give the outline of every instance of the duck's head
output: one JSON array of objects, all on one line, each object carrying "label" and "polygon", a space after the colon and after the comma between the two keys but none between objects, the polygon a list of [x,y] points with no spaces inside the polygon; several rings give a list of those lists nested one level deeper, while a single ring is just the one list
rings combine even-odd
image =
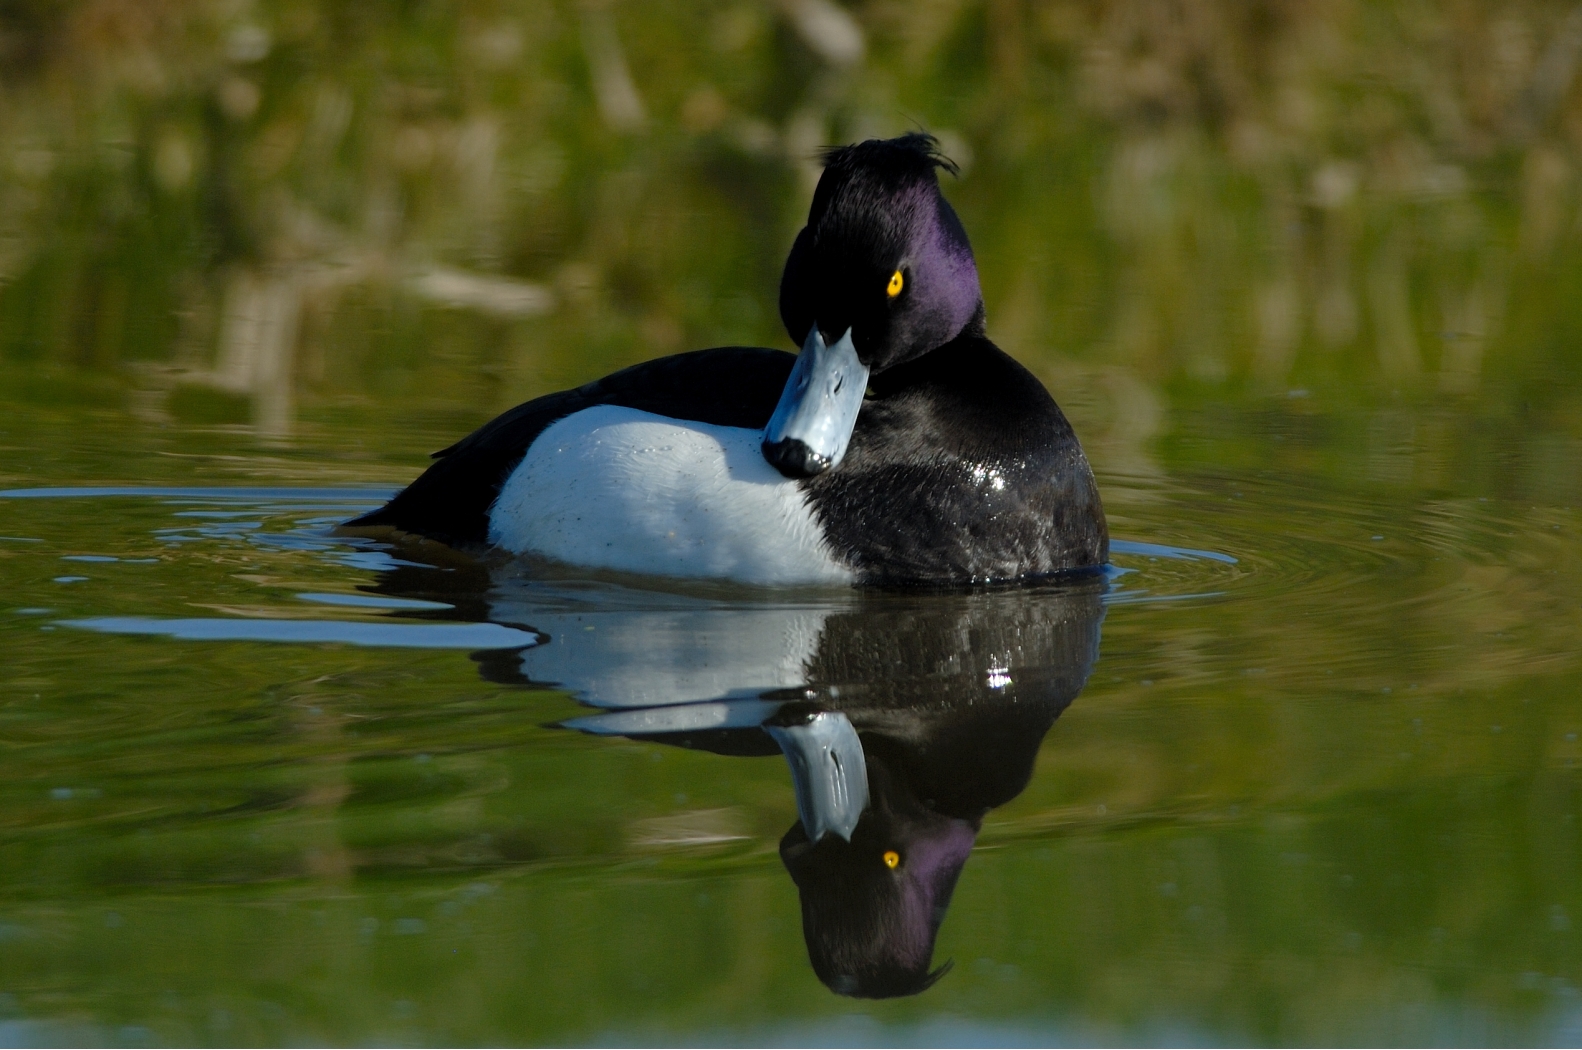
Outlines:
[{"label": "duck's head", "polygon": [[956,338],[980,312],[982,303],[975,262],[964,228],[938,188],[937,170],[956,171],[930,135],[911,134],[894,139],[869,141],[830,150],[804,227],[795,239],[781,280],[780,313],[790,335],[805,347],[763,440],[765,457],[787,477],[811,476],[836,465],[845,451],[869,376],[914,359]]},{"label": "duck's head", "polygon": [[872,140],[828,151],[806,225],[797,235],[783,273],[779,302],[782,319],[793,340],[804,343],[816,324],[828,345],[837,342],[849,329],[857,358],[874,373],[922,355],[957,337],[982,304],[978,276],[968,238],[953,209],[940,192],[937,170],[956,171],[931,136],[916,133],[889,140]]},{"label": "duck's head", "polygon": [[930,811],[880,757],[869,754],[866,774],[872,789],[871,802],[848,839],[833,834],[812,840],[801,822],[792,826],[780,842],[781,859],[798,888],[809,960],[819,979],[838,994],[866,998],[886,998],[919,994],[934,984],[951,966],[931,966],[937,936],[958,879],[974,844],[977,828],[972,822]]}]

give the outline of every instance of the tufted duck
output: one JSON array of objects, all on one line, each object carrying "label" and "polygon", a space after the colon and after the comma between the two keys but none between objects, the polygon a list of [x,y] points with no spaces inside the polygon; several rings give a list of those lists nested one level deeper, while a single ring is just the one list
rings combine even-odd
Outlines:
[{"label": "tufted duck", "polygon": [[832,149],[781,279],[780,313],[801,354],[745,346],[709,349],[657,359],[514,408],[436,456],[436,462],[388,504],[347,524],[391,527],[459,545],[490,545],[594,568],[761,583],[961,583],[1098,571],[1108,559],[1107,526],[1092,472],[1071,426],[1039,380],[987,339],[976,267],[964,228],[938,188],[937,169],[955,170],[929,135],[912,134]]}]

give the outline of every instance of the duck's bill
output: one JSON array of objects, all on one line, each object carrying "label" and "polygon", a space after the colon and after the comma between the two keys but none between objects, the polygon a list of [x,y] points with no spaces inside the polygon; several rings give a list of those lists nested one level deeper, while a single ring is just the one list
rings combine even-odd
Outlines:
[{"label": "duck's bill", "polygon": [[863,400],[870,372],[858,358],[849,328],[834,345],[826,345],[816,323],[811,329],[764,434],[762,448],[766,460],[788,478],[811,477],[837,466],[844,458]]},{"label": "duck's bill", "polygon": [[764,728],[779,745],[791,769],[799,818],[810,842],[817,842],[829,832],[849,841],[869,798],[865,759],[857,732],[845,715],[838,712],[820,712],[796,720],[796,724],[764,724]]}]

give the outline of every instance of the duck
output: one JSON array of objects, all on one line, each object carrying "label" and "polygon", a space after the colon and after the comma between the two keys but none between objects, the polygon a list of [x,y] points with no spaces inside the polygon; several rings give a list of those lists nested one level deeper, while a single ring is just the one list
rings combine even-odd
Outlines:
[{"label": "duck", "polygon": [[989,339],[976,262],[965,229],[940,188],[939,172],[958,173],[933,136],[917,132],[827,149],[805,225],[792,242],[779,289],[780,319],[801,353],[746,346],[716,347],[658,358],[514,407],[438,453],[428,469],[380,508],[345,523],[348,530],[394,530],[465,549],[483,548],[595,570],[769,585],[958,585],[1101,573],[1109,558],[1108,528],[1094,475],[1071,424],[1039,379]]},{"label": "duck", "polygon": [[[928,990],[950,969],[933,963],[938,934],[987,814],[1021,795],[1032,779],[1044,739],[1087,683],[1098,657],[1104,609],[1102,579],[994,591],[932,594],[922,600],[867,588],[821,624],[796,668],[797,688],[731,691],[711,702],[673,702],[673,697],[654,698],[643,682],[640,705],[619,704],[608,690],[620,662],[652,665],[661,678],[671,654],[656,658],[653,647],[597,636],[621,631],[607,620],[594,632],[570,631],[569,644],[585,646],[580,675],[560,659],[560,685],[600,713],[559,722],[561,728],[747,758],[781,753],[789,766],[798,816],[779,841],[780,858],[798,893],[809,962],[817,978],[837,994],[862,998],[909,996]],[[774,610],[785,625],[782,638],[802,634],[801,605]],[[753,681],[750,665],[776,654],[773,646],[760,644],[758,656],[737,663],[738,682]],[[520,655],[518,682],[541,674],[529,648]],[[711,610],[710,617],[722,621],[742,616],[740,606]],[[655,634],[634,621],[626,629],[646,641]],[[546,622],[528,613],[536,629]]]},{"label": "duck", "polygon": [[791,602],[772,592],[689,600],[672,590],[594,586],[577,573],[522,575],[508,559],[453,559],[446,550],[419,547],[388,563],[363,590],[398,600],[392,614],[402,619],[505,625],[534,644],[472,653],[482,679],[514,689],[558,689],[592,711],[551,725],[605,739],[616,737],[741,759],[785,759],[797,817],[779,840],[779,856],[800,900],[805,947],[813,972],[832,992],[864,999],[922,994],[950,970],[933,962],[938,934],[987,814],[1023,794],[1034,774],[1047,733],[1084,689],[1099,659],[1107,580],[1042,580],[1015,587],[913,590],[858,588]]}]

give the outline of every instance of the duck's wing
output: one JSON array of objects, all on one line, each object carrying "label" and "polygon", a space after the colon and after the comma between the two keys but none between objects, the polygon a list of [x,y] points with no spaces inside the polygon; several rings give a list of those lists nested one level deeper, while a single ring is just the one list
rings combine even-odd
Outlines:
[{"label": "duck's wing", "polygon": [[511,409],[448,448],[434,454],[435,463],[383,507],[346,523],[348,527],[387,526],[454,544],[487,543],[488,514],[504,481],[543,431],[556,422],[579,411],[603,405],[626,407],[673,418],[723,426],[762,428],[769,422],[796,357],[783,351],[749,347],[723,347],[675,355],[632,366],[576,389],[546,395]]}]

